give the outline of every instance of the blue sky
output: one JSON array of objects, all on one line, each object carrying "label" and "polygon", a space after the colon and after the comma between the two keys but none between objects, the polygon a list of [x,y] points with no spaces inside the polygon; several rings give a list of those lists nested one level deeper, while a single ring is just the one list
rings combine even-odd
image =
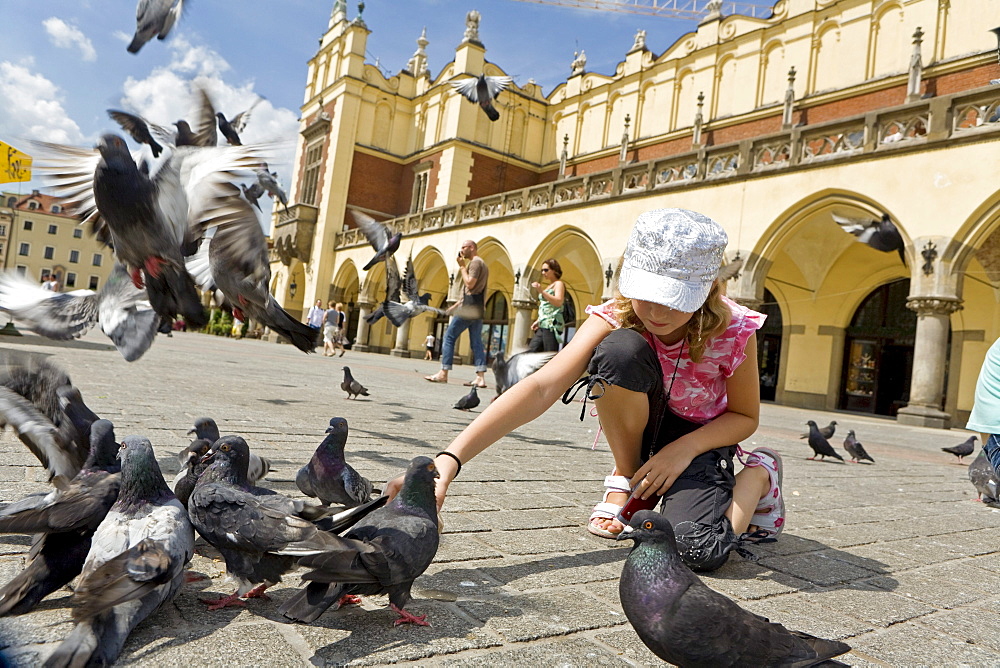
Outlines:
[{"label": "blue sky", "polygon": [[[135,0],[4,0],[4,39],[0,41],[0,139],[29,152],[25,138],[90,146],[101,133],[118,129],[105,113],[106,108],[119,108],[138,113],[156,123],[167,124],[189,114],[188,83],[197,78],[210,93],[217,108],[231,117],[263,96],[255,108],[243,134],[246,141],[280,141],[286,146],[272,162],[287,187],[308,60],[314,53],[330,17],[334,0],[241,0],[237,2],[191,0],[182,19],[164,43],[153,39],[135,56],[125,50],[135,28]],[[481,12],[480,37],[487,49],[487,57],[523,84],[533,77],[548,95],[569,73],[574,50],[586,50],[588,71],[611,74],[631,46],[637,28],[646,29],[647,47],[659,55],[696,23],[641,15],[550,6],[512,0],[367,0],[363,16],[369,29],[368,60],[394,75],[414,53],[422,27],[427,27],[429,66],[435,77],[451,59],[463,35],[465,13],[473,8]],[[4,184],[0,188],[17,192],[45,185],[37,180],[30,185]],[[348,17],[357,16],[357,2],[348,2]]]}]

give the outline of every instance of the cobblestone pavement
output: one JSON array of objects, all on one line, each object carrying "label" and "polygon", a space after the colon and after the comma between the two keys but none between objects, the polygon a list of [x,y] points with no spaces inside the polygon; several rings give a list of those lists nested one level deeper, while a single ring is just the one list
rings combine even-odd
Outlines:
[{"label": "cobblestone pavement", "polygon": [[[465,467],[444,508],[445,533],[436,560],[416,585],[412,612],[428,615],[432,628],[395,627],[385,597],[367,597],[361,607],[326,613],[310,626],[282,623],[275,609],[299,582],[293,575],[271,590],[273,601],[251,600],[246,608],[207,612],[198,595],[231,593],[222,564],[200,539],[194,569],[213,578],[190,586],[133,632],[118,664],[150,666],[298,666],[416,662],[423,665],[655,665],[660,662],[637,640],[618,602],[617,582],[627,547],[589,535],[583,527],[613,462],[604,439],[592,451],[597,419],[578,420],[581,404],[555,405],[536,422],[514,432]],[[734,558],[704,581],[751,610],[806,632],[847,641],[855,650],[845,660],[853,665],[1000,665],[1000,547],[997,540],[1000,512],[977,503],[964,466],[938,448],[962,442],[968,434],[902,426],[888,420],[764,405],[760,429],[746,445],[767,444],[784,454],[788,524],[778,543],[754,547],[759,563]],[[58,345],[33,336],[0,338],[0,352],[16,349],[45,353],[68,370],[90,407],[115,423],[118,436],[140,433],[152,440],[165,474],[172,475],[194,417],[215,416],[224,433],[239,433],[275,464],[265,484],[295,496],[294,475],[322,439],[329,419],[341,415],[349,421],[348,457],[359,470],[378,482],[394,475],[415,455],[437,453],[475,416],[451,409],[473,371],[457,366],[450,385],[431,385],[420,378],[436,369],[437,363],[349,352],[342,359],[303,355],[290,346],[181,333],[159,338],[144,359],[128,365],[98,332],[78,342]],[[0,645],[16,665],[37,665],[70,630],[69,590],[60,590],[29,615],[0,620]],[[809,447],[798,438],[807,419],[839,421],[835,447],[852,427],[877,462],[875,466],[807,461]],[[42,470],[25,447],[8,433],[0,441],[0,500],[9,501],[44,488]],[[0,582],[6,582],[21,566],[29,544],[26,536],[0,536]],[[339,387],[344,363],[371,391],[370,399],[348,400]]]}]

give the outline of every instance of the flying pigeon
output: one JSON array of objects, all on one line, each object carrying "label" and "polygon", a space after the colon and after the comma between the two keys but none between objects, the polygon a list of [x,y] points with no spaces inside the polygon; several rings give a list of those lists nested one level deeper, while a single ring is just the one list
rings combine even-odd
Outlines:
[{"label": "flying pigeon", "polygon": [[370,396],[366,388],[353,378],[349,367],[345,366],[343,367],[344,375],[344,379],[340,387],[348,394],[348,398],[355,398],[359,395],[364,396]]},{"label": "flying pigeon", "polygon": [[853,462],[861,463],[864,459],[870,461],[874,464],[875,462],[865,450],[861,442],[857,441],[853,430],[849,430],[843,444],[845,449],[849,454]]},{"label": "flying pigeon", "polygon": [[356,210],[351,210],[358,226],[377,254],[363,267],[364,272],[368,270],[379,262],[385,260],[393,255],[398,250],[402,236],[400,232],[393,234],[389,228],[368,215]]},{"label": "flying pigeon", "polygon": [[236,436],[225,436],[214,443],[207,457],[209,466],[201,475],[189,500],[188,509],[193,525],[202,537],[219,550],[226,562],[227,571],[237,584],[236,593],[213,600],[203,600],[214,610],[234,605],[244,605],[244,598],[263,597],[267,588],[281,581],[281,576],[294,566],[296,557],[334,548],[337,544],[331,535],[319,529],[310,521],[326,515],[326,510],[274,493],[267,495],[254,493],[246,477],[250,449],[243,438]]},{"label": "flying pigeon", "polygon": [[257,181],[266,193],[273,199],[277,198],[287,213],[288,207],[288,202],[287,195],[278,182],[276,172],[270,172],[267,163],[261,163],[260,168],[254,171],[257,177]]},{"label": "flying pigeon", "polygon": [[215,227],[214,235],[202,241],[196,253],[187,260],[187,268],[204,290],[218,289],[231,304],[234,317],[244,322],[251,318],[287,339],[298,349],[308,354],[314,351],[316,344],[316,331],[289,315],[270,293],[271,272],[266,239],[256,215],[236,184],[220,184],[213,206],[213,216],[205,221],[207,227]]},{"label": "flying pigeon", "polygon": [[717,279],[722,283],[738,276],[743,266],[744,262],[743,258],[737,257],[732,262],[725,264],[720,267]]},{"label": "flying pigeon", "polygon": [[471,388],[469,393],[460,398],[453,408],[465,411],[468,411],[480,405],[480,400],[477,393],[477,388],[474,384]]},{"label": "flying pigeon", "polygon": [[217,111],[216,116],[218,122],[218,128],[230,145],[242,145],[239,135],[245,127],[255,106],[259,103],[261,98],[257,98],[249,108],[239,113],[231,119],[227,119],[223,113]]},{"label": "flying pigeon", "polygon": [[249,186],[245,184],[240,184],[245,198],[261,212],[263,211],[259,204],[258,199],[264,194],[264,190],[258,181],[256,181]]},{"label": "flying pigeon", "polygon": [[[188,431],[188,435],[194,434],[196,439],[203,439],[209,441],[209,446],[215,443],[221,436],[219,428],[214,419],[210,417],[200,417],[195,420],[193,428]],[[247,476],[249,482],[253,484],[264,478],[271,471],[271,461],[251,451],[249,455],[249,460]],[[183,462],[188,459],[185,455],[186,449],[177,455]]]},{"label": "flying pigeon", "polygon": [[880,220],[844,217],[832,214],[833,220],[847,232],[854,235],[860,243],[864,243],[876,250],[884,252],[896,251],[905,267],[906,262],[904,249],[905,245],[898,228],[893,224],[888,214],[883,214]]},{"label": "flying pigeon", "polygon": [[809,427],[808,443],[814,452],[814,456],[806,458],[812,460],[819,456],[823,462],[826,456],[831,456],[843,462],[843,458],[834,450],[827,439],[823,437],[814,421],[811,420],[806,423]]},{"label": "flying pigeon", "polygon": [[472,102],[480,106],[491,121],[497,121],[500,116],[498,112],[493,106],[492,102],[500,92],[506,88],[512,81],[511,77],[501,76],[491,76],[481,75],[477,78],[467,78],[451,82],[452,86],[462,95]]},{"label": "flying pigeon", "polygon": [[[150,146],[154,158],[158,157],[163,150],[163,146],[156,141],[151,132],[151,124],[140,116],[123,111],[108,108],[107,112],[110,118],[114,120],[136,141]],[[161,134],[166,131],[161,128],[159,128]]]},{"label": "flying pigeon", "polygon": [[372,513],[353,527],[341,538],[335,538],[337,547],[299,559],[299,565],[312,569],[301,577],[310,583],[285,602],[278,610],[288,619],[306,623],[314,621],[329,607],[344,601],[344,596],[388,594],[391,608],[401,616],[393,624],[408,623],[428,625],[424,616],[415,616],[403,610],[411,597],[410,590],[414,580],[426,570],[435,556],[439,545],[438,516],[435,495],[435,479],[439,476],[433,460],[419,455],[411,461],[398,495],[383,508]]},{"label": "flying pigeon", "polygon": [[165,39],[183,12],[183,0],[139,0],[136,9],[136,29],[132,40],[127,48],[128,52],[135,54],[154,36],[161,40]]},{"label": "flying pigeon", "polygon": [[10,272],[0,273],[0,308],[8,311],[28,328],[42,336],[56,340],[70,340],[83,335],[99,322],[102,330],[110,338],[126,361],[136,361],[147,351],[155,338],[159,317],[152,309],[145,292],[132,284],[123,265],[116,263],[103,287],[96,293],[90,290],[77,290],[59,293],[43,289],[20,275]]},{"label": "flying pigeon", "polygon": [[1000,508],[1000,477],[993,468],[983,449],[969,466],[968,472],[969,478],[977,492],[977,500],[991,506]]},{"label": "flying pigeon", "polygon": [[371,500],[373,486],[371,482],[362,476],[345,461],[344,452],[348,434],[348,424],[344,418],[332,418],[326,431],[327,435],[318,447],[309,462],[298,471],[295,481],[298,488],[307,496],[317,498],[325,505],[340,505],[352,507],[366,503]]},{"label": "flying pigeon", "polygon": [[439,315],[446,315],[445,311],[428,305],[431,298],[431,293],[419,294],[418,285],[413,264],[412,257],[408,257],[402,285],[403,290],[408,298],[408,302],[402,303],[387,300],[383,305],[385,315],[394,326],[401,327],[409,319],[413,318],[422,313],[433,313]]},{"label": "flying pigeon", "polygon": [[955,455],[961,464],[963,457],[971,455],[975,449],[975,443],[977,439],[976,435],[971,436],[962,443],[955,446],[947,447],[942,447],[941,450]]},{"label": "flying pigeon", "polygon": [[77,625],[48,659],[46,666],[110,665],[115,662],[130,632],[152,613],[175,596],[184,581],[184,567],[194,554],[194,536],[187,513],[171,492],[164,480],[148,439],[130,435],[122,442],[118,457],[121,461],[121,487],[117,500],[94,534],[90,551],[74,592],[72,616]]},{"label": "flying pigeon", "polygon": [[556,352],[546,352],[534,353],[526,352],[515,354],[508,361],[500,350],[495,356],[491,364],[495,379],[497,396],[502,394],[519,381],[538,370],[546,363],[555,356]]},{"label": "flying pigeon", "polygon": [[666,518],[655,511],[641,510],[634,515],[627,530],[618,535],[618,540],[634,540],[635,544],[625,562],[619,584],[620,600],[626,616],[645,645],[663,661],[682,666],[814,666],[849,651],[851,647],[842,642],[823,639],[789,629],[745,610],[729,598],[709,588],[680,558],[672,526]]},{"label": "flying pigeon", "polygon": [[[827,426],[819,429],[819,433],[826,439],[830,440],[835,433],[837,421],[831,421]],[[800,435],[800,439],[805,439],[809,437],[809,431]]]},{"label": "flying pigeon", "polygon": [[23,570],[0,589],[0,616],[25,614],[47,595],[66,585],[81,572],[90,547],[93,534],[117,499],[120,485],[120,464],[116,458],[118,448],[112,424],[104,419],[92,424],[90,453],[82,469],[64,489],[33,494],[4,508],[0,513],[0,533],[35,533],[27,562]]},{"label": "flying pigeon", "polygon": [[386,315],[387,311],[387,306],[390,302],[401,303],[401,288],[402,284],[395,258],[391,256],[385,259],[386,277],[386,295],[384,301],[370,314],[365,318],[369,325],[373,324]]}]

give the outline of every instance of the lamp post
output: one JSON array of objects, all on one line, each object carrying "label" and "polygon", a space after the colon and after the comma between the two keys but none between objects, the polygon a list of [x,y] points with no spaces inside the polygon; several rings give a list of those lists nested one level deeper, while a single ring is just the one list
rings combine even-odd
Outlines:
[{"label": "lamp post", "polygon": [[292,298],[294,298],[297,290],[297,282],[296,284],[294,277],[289,285],[289,293]]}]

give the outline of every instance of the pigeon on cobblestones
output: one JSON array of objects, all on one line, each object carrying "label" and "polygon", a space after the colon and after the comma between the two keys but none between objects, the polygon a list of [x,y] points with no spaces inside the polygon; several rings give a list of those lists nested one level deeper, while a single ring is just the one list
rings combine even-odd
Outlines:
[{"label": "pigeon on cobblestones", "polygon": [[843,462],[843,458],[836,452],[829,442],[820,432],[815,422],[811,420],[806,423],[809,427],[808,443],[815,453],[813,457],[806,458],[812,460],[819,456],[823,462],[826,456],[831,456]]},{"label": "pigeon on cobblestones", "polygon": [[314,621],[329,607],[354,602],[357,595],[388,594],[391,608],[401,616],[393,624],[410,623],[429,625],[423,616],[415,616],[403,610],[411,597],[411,585],[428,567],[436,554],[439,545],[438,516],[435,495],[435,478],[439,477],[433,460],[420,455],[411,461],[399,493],[391,502],[359,522],[341,538],[337,538],[335,547],[314,555],[305,556],[299,560],[299,565],[312,569],[302,576],[309,584],[282,604],[279,610],[287,619],[307,623]]},{"label": "pigeon on cobblestones", "polygon": [[149,439],[137,436],[125,437],[118,455],[121,462],[121,488],[117,500],[94,534],[90,551],[74,593],[72,614],[76,627],[45,662],[46,667],[109,665],[115,661],[132,630],[162,605],[174,597],[184,581],[184,566],[193,556],[194,536],[187,513],[171,492],[162,476]]},{"label": "pigeon on cobblestones", "polygon": [[[194,434],[196,438],[208,440],[210,446],[222,436],[214,419],[210,417],[202,417],[195,420],[193,428],[188,431],[188,435]],[[262,479],[271,471],[271,461],[258,455],[251,451],[249,460],[247,477],[251,485]],[[185,454],[187,448],[177,456],[184,462],[188,459]],[[204,465],[201,470],[205,469]]]},{"label": "pigeon on cobblestones", "polygon": [[[819,429],[819,433],[828,440],[832,438],[836,430],[837,421],[831,421],[827,426]],[[800,439],[807,439],[809,436],[809,431],[800,435]]]},{"label": "pigeon on cobblestones", "polygon": [[120,464],[116,458],[118,448],[112,423],[100,419],[92,425],[90,454],[82,469],[64,489],[33,494],[4,508],[0,513],[0,533],[35,533],[33,543],[24,569],[0,590],[0,616],[26,614],[47,595],[66,585],[81,572],[90,547],[93,534],[117,499],[120,483]]},{"label": "pigeon on cobblestones", "polygon": [[473,385],[468,394],[459,399],[453,408],[465,411],[468,411],[480,405],[480,400],[477,391],[477,387]]},{"label": "pigeon on cobblestones", "polygon": [[367,389],[356,380],[353,377],[349,367],[345,366],[343,367],[344,375],[344,379],[341,384],[341,389],[348,393],[348,398],[355,398],[358,396],[369,396]]},{"label": "pigeon on cobblestones", "polygon": [[943,451],[955,455],[961,464],[963,457],[970,455],[974,452],[977,436],[971,436],[962,443],[955,446],[945,447],[940,448]]},{"label": "pigeon on cobblestones", "polygon": [[856,439],[854,430],[849,430],[848,434],[843,443],[845,449],[851,457],[852,461],[860,463],[864,460],[870,461],[874,464],[873,458],[867,453],[862,444]]},{"label": "pigeon on cobblestones", "polygon": [[985,455],[985,450],[981,450],[979,454],[969,466],[968,472],[970,480],[976,489],[977,493],[977,499],[990,506],[1000,508],[1000,478]]},{"label": "pigeon on cobblestones", "polygon": [[206,439],[198,438],[178,454],[182,467],[173,481],[173,490],[175,495],[185,508],[187,508],[189,499],[201,474],[207,467],[207,463],[202,463],[203,458],[211,448],[212,442]]},{"label": "pigeon on cobblestones", "polygon": [[325,505],[340,505],[352,507],[366,503],[371,500],[373,486],[371,482],[362,476],[346,462],[344,452],[349,430],[347,421],[343,418],[332,418],[325,437],[308,463],[298,471],[295,481],[297,486],[305,495],[319,499]]},{"label": "pigeon on cobblestones", "polygon": [[644,510],[636,513],[630,523],[631,530],[620,533],[617,540],[634,540],[635,544],[625,562],[619,585],[620,600],[626,616],[645,645],[663,660],[681,666],[814,666],[851,650],[844,642],[823,639],[788,629],[763,617],[750,613],[725,596],[709,588],[682,561],[678,553],[673,528],[667,519],[655,511]]},{"label": "pigeon on cobblestones", "polygon": [[554,356],[555,352],[544,352],[536,353],[526,352],[515,354],[508,361],[501,350],[495,356],[491,364],[492,369],[494,373],[497,396],[502,394],[519,381],[538,370]]}]

